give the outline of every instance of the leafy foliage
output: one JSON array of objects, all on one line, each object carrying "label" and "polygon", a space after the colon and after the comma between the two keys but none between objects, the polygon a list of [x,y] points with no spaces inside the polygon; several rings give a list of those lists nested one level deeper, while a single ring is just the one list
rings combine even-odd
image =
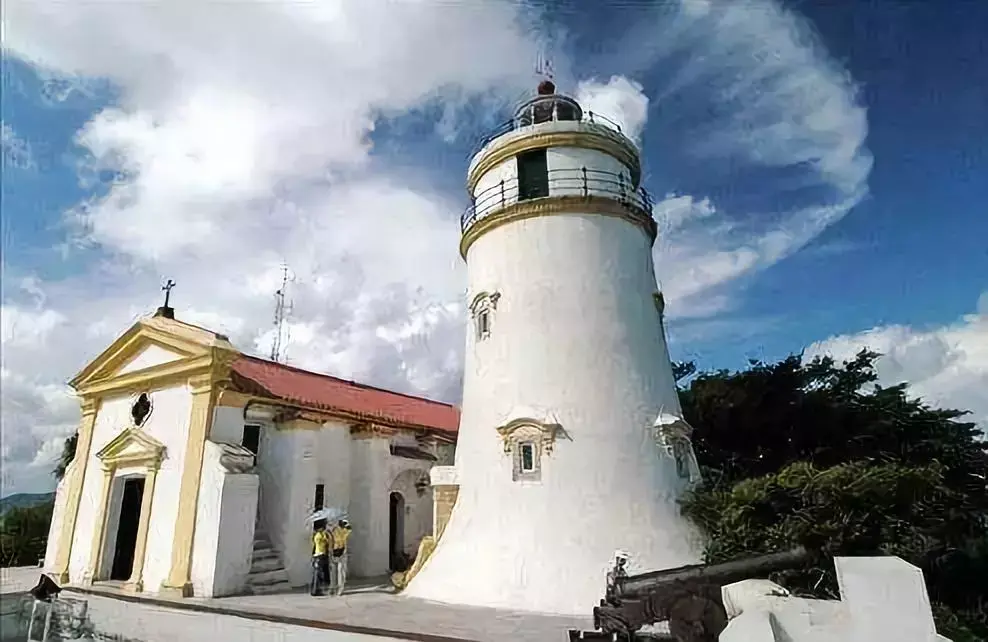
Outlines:
[{"label": "leafy foliage", "polygon": [[791,590],[821,597],[838,597],[831,557],[838,555],[897,555],[923,569],[941,632],[959,641],[988,639],[988,446],[974,424],[961,421],[964,411],[934,409],[908,396],[905,384],[884,389],[874,385],[876,353],[865,351],[839,367],[829,357],[806,362],[796,355],[771,365],[753,361],[749,370],[733,373],[723,371],[696,375],[680,394],[686,419],[695,427],[694,444],[707,484],[684,500],[684,510],[708,536],[707,558],[712,562],[806,545],[823,556],[807,568],[779,577]]},{"label": "leafy foliage", "polygon": [[68,468],[75,456],[78,439],[78,434],[77,432],[66,438],[63,444],[63,450],[58,463],[53,471],[53,475],[61,482]]},{"label": "leafy foliage", "polygon": [[0,566],[7,567],[35,565],[44,556],[53,509],[53,501],[29,507],[15,507],[4,515],[0,524]]}]

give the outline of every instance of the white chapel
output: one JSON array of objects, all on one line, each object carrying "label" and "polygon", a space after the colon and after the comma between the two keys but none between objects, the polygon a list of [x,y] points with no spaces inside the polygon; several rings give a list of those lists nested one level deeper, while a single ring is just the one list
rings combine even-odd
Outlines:
[{"label": "white chapel", "polygon": [[352,525],[350,564],[354,576],[383,576],[414,556],[423,536],[433,531],[433,502],[429,487],[429,468],[451,462],[460,413],[450,405],[383,390],[242,354],[222,335],[177,320],[167,306],[151,317],[139,320],[71,381],[83,407],[76,456],[58,487],[45,564],[58,582],[86,585],[105,582],[129,591],[205,597],[282,591],[309,583],[312,523],[306,521],[315,509],[332,506],[347,509]]}]

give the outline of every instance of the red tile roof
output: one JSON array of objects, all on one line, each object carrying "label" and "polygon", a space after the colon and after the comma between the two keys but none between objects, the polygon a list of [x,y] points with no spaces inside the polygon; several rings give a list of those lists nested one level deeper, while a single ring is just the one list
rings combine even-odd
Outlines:
[{"label": "red tile roof", "polygon": [[309,408],[341,412],[371,419],[375,418],[403,426],[423,428],[453,435],[457,432],[460,411],[452,405],[393,392],[325,375],[242,354],[232,365],[234,384],[244,392],[286,401]]}]

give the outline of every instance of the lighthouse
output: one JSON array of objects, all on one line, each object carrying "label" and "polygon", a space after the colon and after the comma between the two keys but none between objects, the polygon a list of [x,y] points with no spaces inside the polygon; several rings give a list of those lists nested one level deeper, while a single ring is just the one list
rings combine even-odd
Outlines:
[{"label": "lighthouse", "polygon": [[454,467],[433,470],[433,484],[457,488],[452,510],[433,552],[406,589],[406,595],[447,603],[586,616],[603,596],[606,576],[617,550],[630,553],[633,571],[669,568],[700,561],[698,536],[681,514],[676,500],[699,477],[687,423],[683,421],[663,328],[664,300],[657,284],[651,250],[657,234],[650,199],[641,186],[641,156],[635,143],[615,124],[583,109],[546,79],[507,124],[487,139],[471,160],[466,181],[472,204],[462,216],[460,250],[468,270],[468,324],[461,418]]}]

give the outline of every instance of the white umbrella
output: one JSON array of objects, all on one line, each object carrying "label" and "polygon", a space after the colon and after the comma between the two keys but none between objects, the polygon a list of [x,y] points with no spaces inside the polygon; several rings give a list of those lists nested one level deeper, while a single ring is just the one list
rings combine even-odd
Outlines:
[{"label": "white umbrella", "polygon": [[322,520],[331,521],[335,521],[346,516],[346,512],[343,508],[333,507],[326,507],[315,512],[306,519],[306,523],[310,523]]}]

